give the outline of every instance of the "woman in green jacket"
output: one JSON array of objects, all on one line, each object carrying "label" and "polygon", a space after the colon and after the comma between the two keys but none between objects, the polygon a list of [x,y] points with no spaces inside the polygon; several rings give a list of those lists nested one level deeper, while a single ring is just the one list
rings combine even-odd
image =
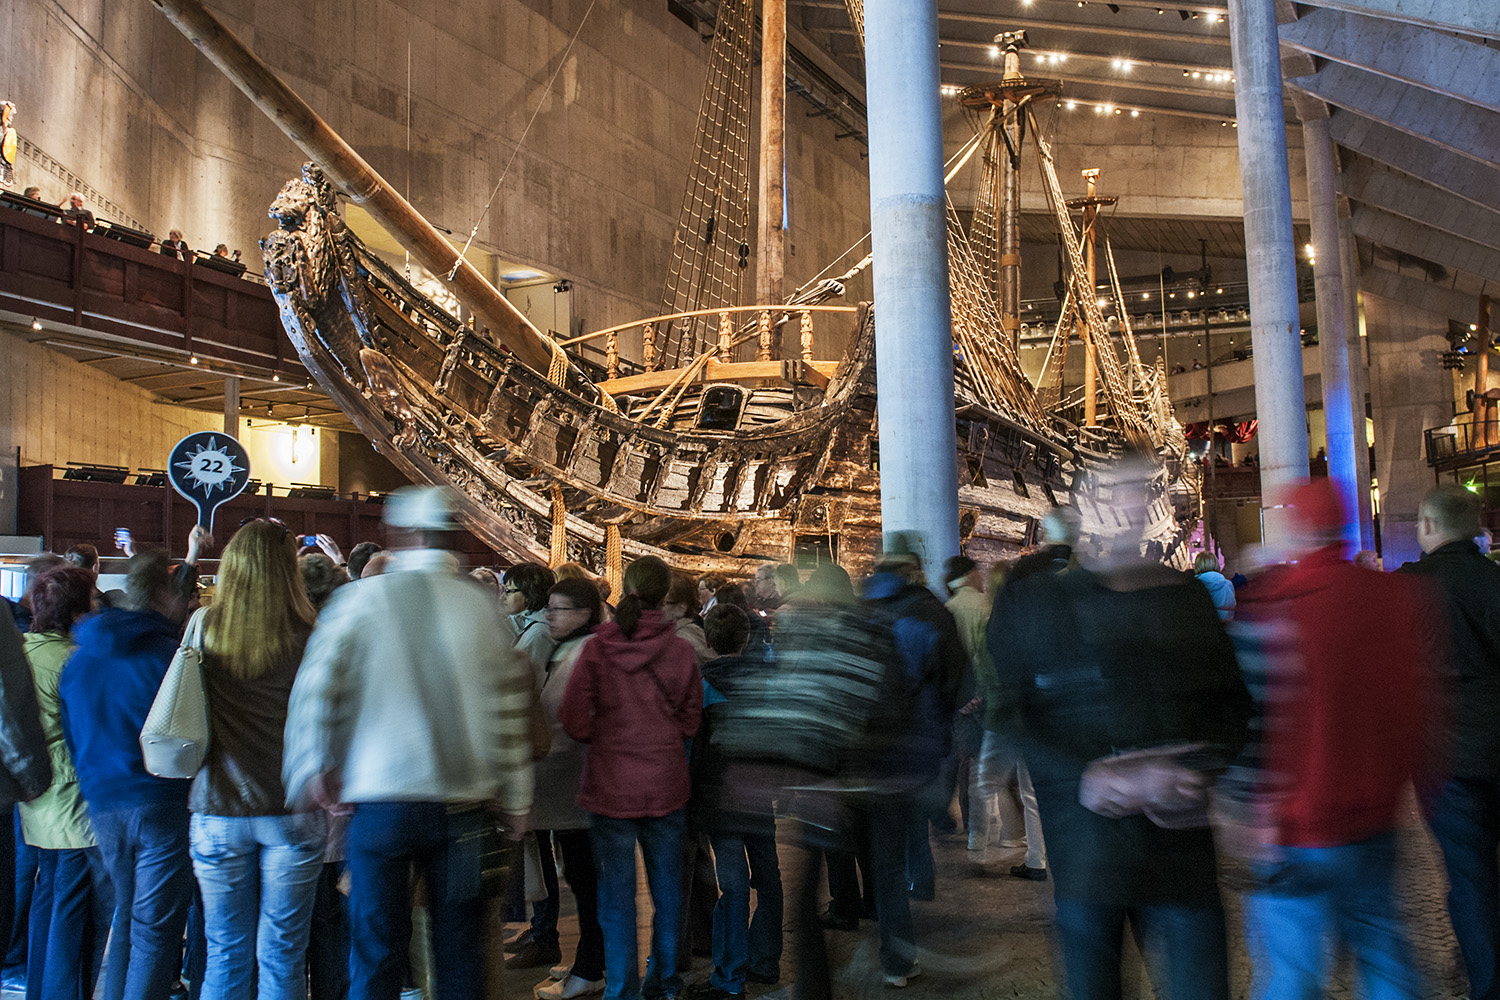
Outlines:
[{"label": "woman in green jacket", "polygon": [[93,996],[111,923],[114,896],[94,836],[62,732],[59,682],[73,648],[69,635],[75,622],[90,612],[95,580],[89,570],[68,566],[51,570],[39,578],[32,594],[34,616],[30,633],[24,637],[26,654],[31,667],[53,773],[52,785],[40,797],[19,806],[23,838],[39,852],[39,869],[29,917],[27,964],[27,1000],[87,1000]]}]

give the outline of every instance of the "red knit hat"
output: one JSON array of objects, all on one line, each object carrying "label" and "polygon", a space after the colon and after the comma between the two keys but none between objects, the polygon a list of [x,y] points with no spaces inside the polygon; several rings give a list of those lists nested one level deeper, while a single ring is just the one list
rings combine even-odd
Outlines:
[{"label": "red knit hat", "polygon": [[1349,515],[1344,502],[1331,480],[1325,477],[1319,477],[1291,489],[1284,502],[1291,511],[1297,525],[1303,530],[1312,533],[1336,533],[1341,531],[1349,521]]}]

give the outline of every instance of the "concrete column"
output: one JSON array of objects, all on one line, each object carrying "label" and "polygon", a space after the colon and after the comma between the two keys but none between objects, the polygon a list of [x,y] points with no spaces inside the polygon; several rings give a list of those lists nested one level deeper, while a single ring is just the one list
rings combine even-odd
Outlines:
[{"label": "concrete column", "polygon": [[876,320],[882,531],[917,533],[930,582],[938,583],[944,559],[958,552],[957,466],[952,355],[952,324],[944,209],[942,123],[940,107],[936,0],[865,0],[865,14],[871,208]]},{"label": "concrete column", "polygon": [[224,429],[225,433],[237,439],[239,434],[240,380],[239,376],[224,376]]},{"label": "concrete column", "polygon": [[1357,481],[1363,485],[1357,495],[1355,509],[1358,517],[1361,549],[1375,550],[1375,538],[1371,492],[1371,475],[1369,441],[1366,431],[1366,397],[1369,392],[1369,377],[1365,338],[1361,336],[1362,325],[1360,299],[1360,265],[1346,202],[1341,199],[1339,210],[1340,253],[1345,295],[1345,337],[1348,347],[1351,406],[1355,414],[1357,427],[1355,455]]},{"label": "concrete column", "polygon": [[[1302,123],[1314,253],[1316,307],[1321,360],[1321,390],[1325,416],[1329,475],[1349,511],[1357,512],[1359,491],[1368,492],[1368,479],[1359,481],[1356,452],[1364,447],[1363,400],[1359,400],[1357,423],[1351,369],[1355,362],[1350,353],[1347,331],[1342,245],[1339,232],[1333,143],[1326,118],[1309,118]],[[1345,526],[1345,540],[1353,552],[1361,547],[1358,517]]]},{"label": "concrete column", "polygon": [[1308,448],[1295,267],[1295,249],[1275,6],[1267,0],[1228,0],[1246,237],[1256,404],[1259,423],[1263,530],[1266,543],[1276,547],[1285,541],[1285,513],[1278,503],[1288,488],[1308,478]]}]

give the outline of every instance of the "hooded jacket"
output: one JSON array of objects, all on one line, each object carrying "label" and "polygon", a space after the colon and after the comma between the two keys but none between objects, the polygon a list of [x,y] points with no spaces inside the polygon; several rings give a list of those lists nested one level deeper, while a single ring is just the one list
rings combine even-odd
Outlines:
[{"label": "hooded jacket", "polygon": [[82,795],[92,810],[115,810],[155,803],[181,803],[185,810],[191,783],[187,780],[158,778],[146,772],[138,737],[181,639],[181,626],[157,612],[107,609],[76,624],[71,635],[77,648],[64,669],[59,686],[62,732],[74,762]]},{"label": "hooded jacket", "polygon": [[909,729],[887,755],[882,768],[887,775],[926,779],[936,775],[941,761],[951,751],[953,715],[971,681],[970,661],[952,614],[929,589],[910,583],[897,573],[882,572],[872,575],[864,584],[863,597],[874,614],[890,624],[904,671],[905,692],[911,713]]},{"label": "hooded jacket", "polygon": [[74,767],[63,738],[58,693],[61,676],[73,648],[68,635],[53,632],[25,635],[26,656],[31,666],[53,777],[50,787],[39,797],[18,807],[25,841],[29,846],[56,850],[90,848],[96,845]]},{"label": "hooded jacket", "polygon": [[698,731],[703,693],[698,661],[690,645],[676,635],[674,623],[665,619],[659,610],[642,612],[633,636],[627,636],[616,621],[602,624],[582,650],[566,689],[558,718],[571,738],[588,746],[578,804],[593,813],[612,818],[662,817],[686,806],[689,796],[688,762],[684,742]]}]

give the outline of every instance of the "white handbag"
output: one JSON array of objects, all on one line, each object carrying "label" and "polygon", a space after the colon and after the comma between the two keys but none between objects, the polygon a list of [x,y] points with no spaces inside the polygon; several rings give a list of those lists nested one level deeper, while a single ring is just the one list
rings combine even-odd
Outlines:
[{"label": "white handbag", "polygon": [[190,620],[182,643],[173,658],[141,730],[140,741],[145,769],[155,776],[166,778],[194,778],[202,766],[209,743],[208,711],[203,681],[201,656],[203,624],[207,608],[200,608]]}]

